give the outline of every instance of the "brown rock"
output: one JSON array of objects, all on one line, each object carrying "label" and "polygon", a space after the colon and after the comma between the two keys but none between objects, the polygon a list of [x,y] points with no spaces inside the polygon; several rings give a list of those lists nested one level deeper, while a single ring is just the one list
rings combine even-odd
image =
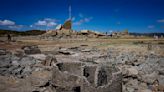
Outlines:
[{"label": "brown rock", "polygon": [[43,86],[47,84],[45,83],[47,83],[51,80],[52,74],[52,72],[50,71],[45,70],[41,71],[36,71],[32,72],[32,76],[31,74],[29,81],[30,79],[32,86]]}]

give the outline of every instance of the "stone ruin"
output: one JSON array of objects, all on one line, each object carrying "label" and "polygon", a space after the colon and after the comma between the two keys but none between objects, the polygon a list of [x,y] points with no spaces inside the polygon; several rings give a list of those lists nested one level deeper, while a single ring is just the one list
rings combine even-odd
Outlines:
[{"label": "stone ruin", "polygon": [[50,30],[46,32],[46,33],[41,36],[41,38],[47,39],[49,40],[53,38],[49,38],[50,36],[54,38],[67,38],[65,37],[72,38],[81,38],[85,37],[89,38],[87,37],[94,38],[100,37],[104,37],[108,36],[102,33],[89,30],[82,30],[79,32],[72,30],[72,21],[73,20],[69,19],[68,20],[67,19],[63,25],[61,24],[57,25],[55,30]]},{"label": "stone ruin", "polygon": [[68,19],[68,21],[67,19],[63,25],[59,24],[56,28],[57,29],[48,31],[44,34],[41,36],[54,36],[58,37],[63,36],[69,36],[77,34],[76,33],[76,32],[72,30],[72,20]]},{"label": "stone ruin", "polygon": [[[121,71],[117,68],[109,65],[103,64],[89,64],[86,62],[77,62],[71,61],[73,62],[64,61],[66,62],[60,61],[53,55],[41,54],[37,46],[26,46],[21,49],[23,50],[15,53],[7,52],[5,51],[7,50],[1,50],[2,54],[0,54],[0,91],[3,92],[122,92],[122,75]],[[20,52],[25,54],[19,55]],[[30,51],[33,50],[32,52]]]},{"label": "stone ruin", "polygon": [[72,29],[72,20],[68,19],[70,20],[65,21],[64,26],[63,24],[62,28],[70,30]]},{"label": "stone ruin", "polygon": [[60,48],[54,51],[50,51],[54,53],[41,52],[37,46],[24,46],[21,50],[13,52],[7,51],[9,50],[0,49],[0,92],[164,92],[164,56],[159,56],[149,52],[139,53],[141,52],[125,51],[121,51],[113,49],[109,49],[106,53],[92,48],[92,49],[80,47],[64,48]]},{"label": "stone ruin", "polygon": [[112,68],[108,66],[94,65],[87,65],[84,63],[70,62],[66,62],[64,63],[59,63],[57,64],[57,68],[54,68],[53,72],[53,76],[52,85],[55,85],[57,89],[56,88],[57,92],[121,92],[122,90],[122,76],[120,71],[113,71],[113,69]]}]

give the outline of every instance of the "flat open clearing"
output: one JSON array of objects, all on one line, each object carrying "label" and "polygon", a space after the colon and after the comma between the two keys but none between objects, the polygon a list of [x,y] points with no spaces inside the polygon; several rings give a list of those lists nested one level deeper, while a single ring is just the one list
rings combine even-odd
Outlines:
[{"label": "flat open clearing", "polygon": [[[145,38],[135,39],[116,39],[110,38],[106,39],[94,38],[76,39],[71,38],[67,39],[63,39],[45,40],[41,40],[31,36],[29,37],[17,37],[13,38],[16,39],[16,42],[9,42],[11,43],[5,42],[1,42],[0,44],[0,48],[4,48],[12,50],[14,50],[18,48],[20,48],[25,45],[38,45],[42,52],[43,51],[51,51],[55,50],[59,48],[66,48],[77,47],[82,46],[86,48],[95,48],[101,50],[106,50],[110,48],[118,49],[123,50],[130,50],[143,51],[147,51],[148,45],[149,42],[152,46],[152,50],[156,52],[161,55],[164,55],[164,39],[160,39],[156,40],[152,38],[148,38],[144,39]],[[4,38],[0,38],[4,40],[6,39]]]}]

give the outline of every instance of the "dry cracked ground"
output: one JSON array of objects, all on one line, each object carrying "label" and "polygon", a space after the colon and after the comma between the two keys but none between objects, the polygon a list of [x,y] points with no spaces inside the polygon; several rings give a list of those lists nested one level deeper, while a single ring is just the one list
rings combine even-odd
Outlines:
[{"label": "dry cracked ground", "polygon": [[53,38],[45,39],[40,39],[36,37],[14,37],[15,41],[10,42],[6,42],[4,38],[0,38],[0,92],[164,92],[164,39],[155,40],[153,39],[101,39],[95,38],[73,39],[51,39]]}]

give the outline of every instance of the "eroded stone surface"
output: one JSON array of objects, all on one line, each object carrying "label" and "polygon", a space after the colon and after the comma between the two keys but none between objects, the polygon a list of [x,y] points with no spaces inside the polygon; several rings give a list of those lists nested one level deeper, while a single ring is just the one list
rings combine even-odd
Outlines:
[{"label": "eroded stone surface", "polygon": [[[164,71],[163,62],[163,57],[158,56],[154,54],[150,53],[143,54],[135,52],[130,52],[124,51],[120,52],[116,50],[109,49],[107,53],[102,52],[95,49],[86,49],[78,47],[78,49],[76,48],[67,49],[67,48],[58,49],[55,54],[43,54],[38,53],[18,55],[13,53],[7,53],[3,55],[0,55],[0,79],[3,79],[0,82],[0,91],[5,92],[161,92],[164,90],[163,83],[163,69]],[[22,49],[25,50],[27,49]]]}]

